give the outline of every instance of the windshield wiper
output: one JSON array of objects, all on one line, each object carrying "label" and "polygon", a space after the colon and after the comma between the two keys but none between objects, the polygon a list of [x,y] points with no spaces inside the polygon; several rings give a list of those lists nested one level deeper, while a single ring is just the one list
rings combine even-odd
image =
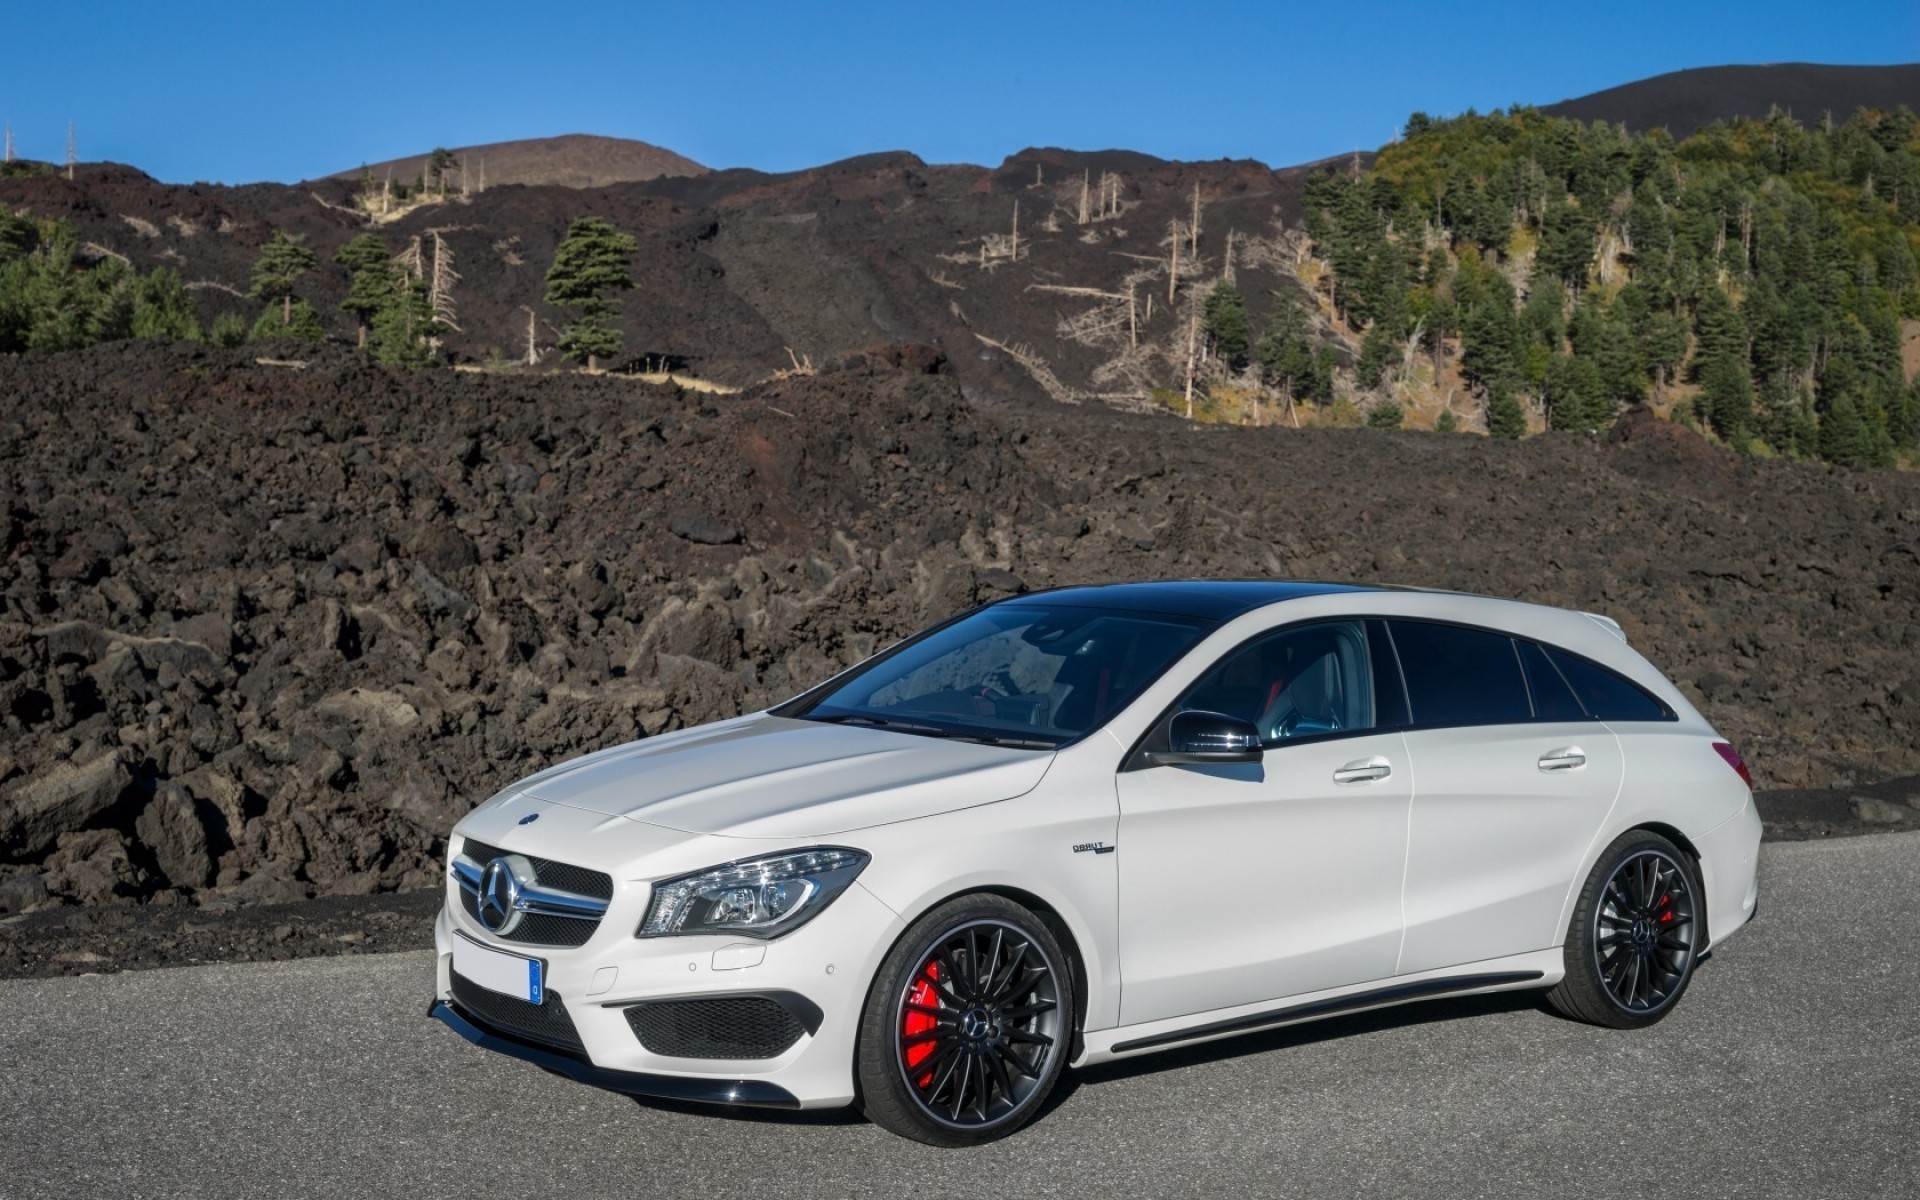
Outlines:
[{"label": "windshield wiper", "polygon": [[955,736],[950,730],[937,726],[860,714],[835,714],[806,718],[829,723],[861,725],[905,733],[945,738]]},{"label": "windshield wiper", "polygon": [[1017,748],[1040,749],[1057,749],[1057,743],[1048,740],[1005,735],[978,733],[951,733],[950,736],[958,740],[965,740],[985,744]]}]

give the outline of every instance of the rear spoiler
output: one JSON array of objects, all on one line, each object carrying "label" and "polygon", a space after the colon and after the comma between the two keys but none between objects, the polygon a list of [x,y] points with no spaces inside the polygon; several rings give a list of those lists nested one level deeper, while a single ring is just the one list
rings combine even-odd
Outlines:
[{"label": "rear spoiler", "polygon": [[1619,623],[1606,616],[1590,612],[1581,614],[1590,619],[1624,643],[1628,642],[1627,636]]}]

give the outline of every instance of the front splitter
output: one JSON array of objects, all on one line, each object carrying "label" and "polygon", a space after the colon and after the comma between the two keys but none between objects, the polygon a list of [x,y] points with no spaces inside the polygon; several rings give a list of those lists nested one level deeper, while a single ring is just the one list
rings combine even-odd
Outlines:
[{"label": "front splitter", "polygon": [[515,1038],[475,1022],[445,1000],[435,999],[427,1015],[443,1022],[475,1046],[522,1060],[587,1085],[626,1094],[656,1099],[767,1108],[800,1109],[800,1101],[787,1090],[764,1081],[704,1079],[620,1071],[599,1067],[575,1057]]}]

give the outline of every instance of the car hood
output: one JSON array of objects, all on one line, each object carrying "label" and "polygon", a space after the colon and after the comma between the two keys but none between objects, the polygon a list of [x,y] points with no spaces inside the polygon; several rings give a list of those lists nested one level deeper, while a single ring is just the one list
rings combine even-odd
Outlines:
[{"label": "car hood", "polygon": [[1000,801],[1023,794],[1037,785],[1055,756],[1051,753],[757,714],[619,746],[559,765],[519,783],[510,792],[609,816],[620,816],[679,831],[756,838],[825,836]]}]

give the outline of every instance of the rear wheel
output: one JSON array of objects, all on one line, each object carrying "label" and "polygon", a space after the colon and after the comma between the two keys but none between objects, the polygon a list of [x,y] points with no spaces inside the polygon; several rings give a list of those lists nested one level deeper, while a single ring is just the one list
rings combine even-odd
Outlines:
[{"label": "rear wheel", "polygon": [[1024,907],[996,895],[978,895],[947,902],[914,923],[883,963],[868,998],[861,1026],[857,1064],[862,1108],[871,1121],[897,1134],[939,1147],[973,1145],[1006,1136],[1030,1119],[1057,1082],[1068,1053],[1074,1009],[1073,984],[1063,952],[1046,924]]},{"label": "rear wheel", "polygon": [[1600,856],[1575,906],[1565,944],[1566,976],[1547,996],[1556,1009],[1573,1018],[1612,1028],[1638,1028],[1656,1023],[1670,1011],[1688,986],[1705,928],[1700,883],[1693,862],[1670,841],[1649,831],[1639,830],[1622,835]]}]

